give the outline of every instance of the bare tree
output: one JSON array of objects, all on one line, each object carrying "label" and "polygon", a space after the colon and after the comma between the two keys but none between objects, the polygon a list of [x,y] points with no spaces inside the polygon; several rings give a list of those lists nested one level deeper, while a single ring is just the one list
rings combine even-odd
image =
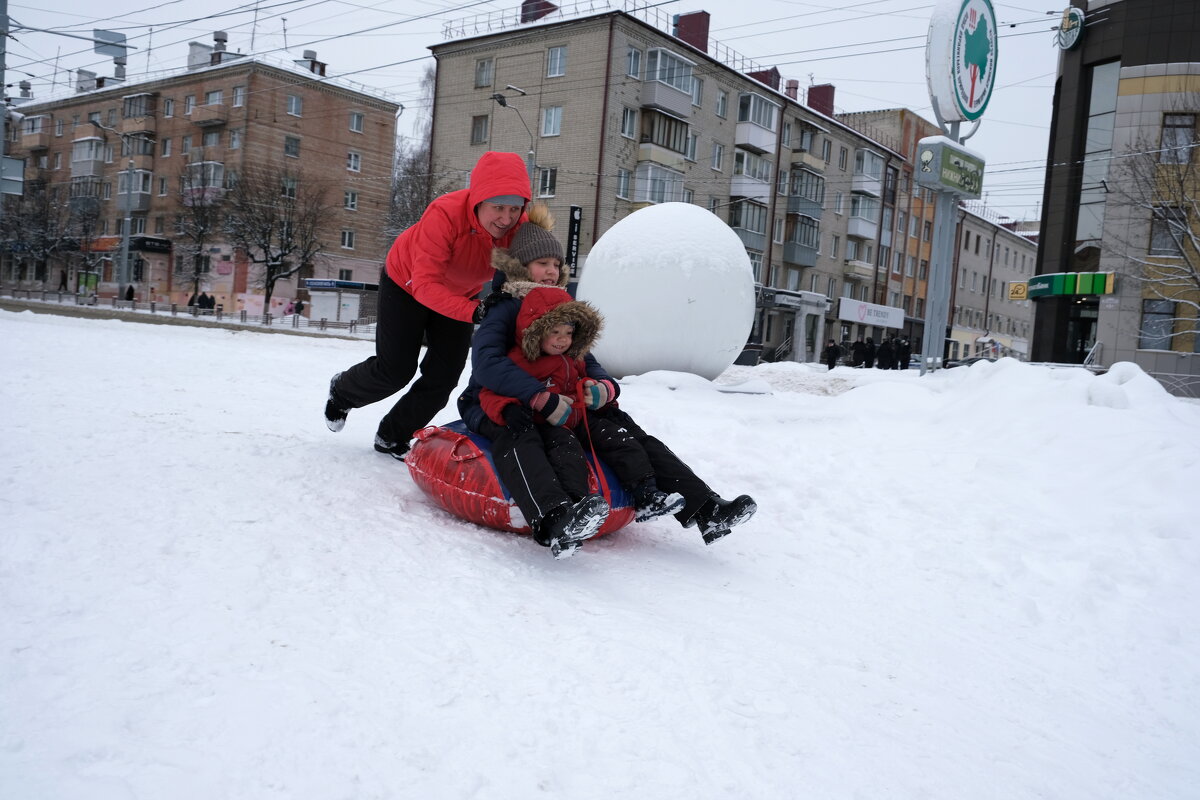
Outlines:
[{"label": "bare tree", "polygon": [[63,186],[52,186],[45,180],[26,181],[23,194],[5,209],[3,237],[10,247],[22,280],[48,281],[48,262],[69,250],[69,207]]},{"label": "bare tree", "polygon": [[176,232],[175,247],[177,251],[176,273],[192,286],[192,296],[199,295],[210,272],[209,248],[222,235],[222,212],[224,203],[225,183],[224,167],[220,162],[197,161],[187,165],[181,175],[180,190],[180,211],[176,218]]},{"label": "bare tree", "polygon": [[70,211],[68,226],[68,236],[73,243],[74,257],[69,260],[69,266],[76,293],[82,293],[84,288],[80,284],[81,273],[99,273],[101,262],[108,256],[104,253],[95,251],[95,243],[99,236],[101,219],[100,184],[98,179],[94,181],[85,181],[73,182],[69,201]]},{"label": "bare tree", "polygon": [[[420,118],[412,137],[397,136],[395,162],[392,179],[390,204],[385,229],[388,238],[393,238],[419,220],[432,199],[448,190],[449,184],[436,170],[431,158],[432,117],[425,115]],[[435,81],[435,75],[432,65],[426,69],[421,81],[421,107],[432,109]]]},{"label": "bare tree", "polygon": [[[1115,159],[1104,188],[1107,192],[1104,253],[1118,263],[1121,276],[1137,281],[1147,302],[1140,336],[1169,342],[1172,336],[1183,334],[1200,335],[1200,140],[1196,133],[1197,112],[1164,115],[1163,137],[1156,143],[1143,138],[1134,143],[1127,154]],[[1200,96],[1191,98],[1191,108],[1200,108]]]},{"label": "bare tree", "polygon": [[268,308],[277,282],[293,277],[325,248],[320,236],[323,223],[332,217],[332,210],[326,200],[328,192],[325,186],[315,180],[305,179],[300,171],[277,166],[264,166],[239,177],[226,194],[224,229],[231,243],[243,251],[255,268],[252,280],[265,290],[264,308]]}]

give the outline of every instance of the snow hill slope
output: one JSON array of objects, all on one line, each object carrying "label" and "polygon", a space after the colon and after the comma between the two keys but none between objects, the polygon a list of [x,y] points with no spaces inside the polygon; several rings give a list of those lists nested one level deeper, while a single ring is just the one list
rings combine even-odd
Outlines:
[{"label": "snow hill slope", "polygon": [[724,494],[753,493],[761,509],[752,521],[711,547],[669,519],[628,528],[559,563],[528,539],[471,526],[436,509],[411,482],[403,465],[370,449],[382,405],[352,412],[344,432],[329,434],[320,415],[329,376],[372,352],[370,343],[0,312],[0,798],[168,798],[970,798],[1195,798],[1200,784],[1200,586],[1195,494],[1200,452],[1200,406],[1172,398],[1130,364],[1101,377],[1004,361],[925,376],[786,364],[730,369],[717,384],[747,381],[771,394],[731,393],[693,376],[655,372],[626,380],[622,404]]}]

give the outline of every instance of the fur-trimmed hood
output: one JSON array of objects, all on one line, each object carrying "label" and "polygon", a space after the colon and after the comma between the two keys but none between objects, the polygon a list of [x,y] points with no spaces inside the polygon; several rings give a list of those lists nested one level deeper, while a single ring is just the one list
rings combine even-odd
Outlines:
[{"label": "fur-trimmed hood", "polygon": [[532,363],[542,356],[541,341],[545,334],[555,326],[564,323],[574,325],[573,342],[565,355],[570,358],[583,358],[592,348],[603,330],[603,317],[593,306],[584,301],[573,300],[567,292],[560,288],[529,283],[530,288],[526,291],[516,322],[517,341],[525,358]]}]

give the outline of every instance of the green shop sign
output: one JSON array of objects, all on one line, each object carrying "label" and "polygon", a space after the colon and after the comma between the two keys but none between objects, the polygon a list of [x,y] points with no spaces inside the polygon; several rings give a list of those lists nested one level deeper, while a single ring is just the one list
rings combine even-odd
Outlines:
[{"label": "green shop sign", "polygon": [[1027,298],[1033,298],[1057,295],[1092,295],[1113,294],[1115,284],[1115,273],[1107,272],[1086,272],[1082,273],[1060,273],[1039,275],[1028,281]]}]

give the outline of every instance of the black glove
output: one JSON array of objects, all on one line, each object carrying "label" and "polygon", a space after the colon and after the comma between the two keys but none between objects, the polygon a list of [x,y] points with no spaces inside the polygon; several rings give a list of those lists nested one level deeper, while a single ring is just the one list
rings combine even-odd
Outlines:
[{"label": "black glove", "polygon": [[511,299],[511,295],[506,292],[497,290],[492,292],[482,299],[473,313],[472,322],[477,325],[482,321],[490,309],[502,301],[507,299]]},{"label": "black glove", "polygon": [[510,403],[503,408],[502,415],[512,437],[518,437],[534,427],[532,411],[527,407],[519,403]]}]

